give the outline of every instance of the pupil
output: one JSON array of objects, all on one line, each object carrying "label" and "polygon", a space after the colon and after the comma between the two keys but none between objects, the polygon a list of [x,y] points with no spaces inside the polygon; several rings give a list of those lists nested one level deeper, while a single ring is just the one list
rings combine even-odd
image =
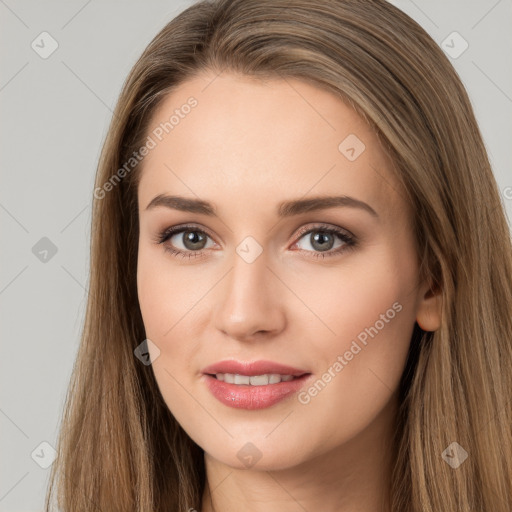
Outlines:
[{"label": "pupil", "polygon": [[184,233],[185,235],[185,246],[190,249],[201,249],[201,243],[205,241],[204,240],[205,237],[197,232],[193,231],[188,231]]},{"label": "pupil", "polygon": [[[312,246],[321,250],[326,250],[331,248],[332,246],[332,236],[330,233],[322,232],[318,232],[312,236],[313,240]],[[325,242],[327,242],[328,247],[327,248]],[[329,239],[331,239],[330,242],[331,242],[329,245]]]}]

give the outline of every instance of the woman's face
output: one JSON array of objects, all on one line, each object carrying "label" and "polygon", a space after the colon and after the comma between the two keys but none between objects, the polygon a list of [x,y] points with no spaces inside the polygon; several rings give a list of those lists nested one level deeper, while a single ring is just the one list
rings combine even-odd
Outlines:
[{"label": "woman's face", "polygon": [[[353,110],[331,93],[294,79],[261,82],[234,74],[204,74],[183,84],[164,99],[152,120],[138,193],[140,224],[137,279],[139,300],[153,363],[154,374],[169,409],[192,439],[216,460],[233,467],[288,468],[340,447],[389,419],[416,320],[424,329],[435,330],[438,319],[422,283],[418,283],[418,267],[411,222],[413,216],[391,172],[392,163],[380,146],[376,135]],[[155,241],[170,228],[186,229],[169,234],[163,243]]]}]

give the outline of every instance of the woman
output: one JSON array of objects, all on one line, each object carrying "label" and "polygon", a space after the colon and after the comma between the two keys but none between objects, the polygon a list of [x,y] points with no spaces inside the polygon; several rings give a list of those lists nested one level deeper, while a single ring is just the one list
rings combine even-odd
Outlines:
[{"label": "woman", "polygon": [[61,510],[180,511],[273,510],[509,512],[512,508],[512,412],[510,399],[512,358],[512,255],[510,235],[491,167],[466,91],[445,55],[419,25],[385,1],[221,0],[194,4],[163,28],[136,63],[123,88],[101,156],[94,193],[90,293],[83,335],[69,392],[46,508],[57,487]]}]

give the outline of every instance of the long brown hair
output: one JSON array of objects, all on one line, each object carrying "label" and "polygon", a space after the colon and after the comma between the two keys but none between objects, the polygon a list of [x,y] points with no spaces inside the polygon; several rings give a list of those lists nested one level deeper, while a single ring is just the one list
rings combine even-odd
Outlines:
[{"label": "long brown hair", "polygon": [[[298,78],[330,91],[354,108],[375,130],[395,164],[395,172],[415,210],[414,226],[421,272],[443,296],[442,327],[434,332],[424,332],[416,325],[399,392],[400,407],[396,433],[396,462],[391,486],[393,512],[510,512],[512,508],[512,254],[510,233],[500,196],[468,95],[449,60],[421,26],[385,0],[220,0],[195,3],[166,25],[147,47],[125,80],[100,157],[94,195],[88,303],[82,337],[69,388],[46,503],[47,511],[56,486],[59,508],[65,511],[185,511],[192,507],[200,511],[205,482],[204,454],[174,419],[160,395],[151,367],[142,364],[133,352],[146,338],[137,296],[136,277],[138,234],[137,184],[142,164],[120,174],[119,170],[147,140],[150,118],[167,93],[202,70],[237,72],[253,77]],[[455,469],[441,455],[455,441],[469,454],[466,460]]]}]

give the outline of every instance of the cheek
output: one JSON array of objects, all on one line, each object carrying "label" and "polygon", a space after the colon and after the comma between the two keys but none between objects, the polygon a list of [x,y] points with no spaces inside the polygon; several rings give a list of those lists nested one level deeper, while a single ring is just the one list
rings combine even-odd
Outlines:
[{"label": "cheek", "polygon": [[180,385],[170,376],[172,375],[182,383],[192,378],[197,369],[194,365],[199,349],[199,337],[191,329],[201,329],[203,320],[204,294],[211,288],[212,284],[197,279],[197,268],[193,265],[179,267],[168,258],[161,247],[141,246],[139,250],[137,274],[137,287],[139,303],[147,338],[159,348],[159,356],[152,365],[159,386],[164,387],[168,396],[179,396]]},{"label": "cheek", "polygon": [[[315,287],[308,296],[309,303],[322,306],[316,312],[335,334],[320,339],[316,347],[319,363],[317,367],[319,379],[302,396],[302,403],[332,415],[331,421],[336,421],[340,410],[352,411],[342,419],[346,432],[355,431],[374,418],[385,405],[398,386],[405,364],[415,321],[415,302],[414,285],[416,277],[414,258],[400,256],[396,251],[383,247],[381,251],[373,251],[370,259],[359,258],[339,272],[331,272],[323,279],[315,279]],[[326,424],[325,418],[317,423]]]},{"label": "cheek", "polygon": [[153,337],[160,340],[170,339],[176,330],[189,321],[189,315],[204,294],[204,286],[194,279],[194,273],[198,271],[192,266],[177,267],[167,256],[162,247],[151,247],[139,246],[137,277],[137,289],[140,308],[148,338]]},{"label": "cheek", "polygon": [[162,248],[140,247],[138,260],[137,277],[138,298],[147,338],[158,348],[151,354],[151,367],[162,396],[168,407],[179,421],[190,408],[190,396],[186,390],[192,371],[191,363],[196,347],[193,339],[186,337],[186,332],[184,328],[194,315],[193,305],[200,299],[199,290],[195,299],[194,287],[187,284],[187,279],[182,272],[174,270],[171,275],[171,267],[161,252]]},{"label": "cheek", "polygon": [[[362,254],[354,254],[337,268],[333,266],[317,269],[313,274],[305,268],[298,269],[294,276],[289,277],[288,282],[294,282],[294,290],[304,301],[320,322],[318,322],[310,314],[310,318],[324,330],[324,336],[315,339],[326,340],[326,346],[341,349],[352,340],[358,337],[364,343],[365,338],[370,336],[368,330],[375,334],[375,325],[380,338],[394,337],[400,334],[405,326],[413,327],[414,321],[416,268],[412,257],[402,255],[388,246],[382,246]],[[301,325],[304,321],[304,317],[297,316],[296,321]],[[407,332],[401,337],[407,340]]]}]

